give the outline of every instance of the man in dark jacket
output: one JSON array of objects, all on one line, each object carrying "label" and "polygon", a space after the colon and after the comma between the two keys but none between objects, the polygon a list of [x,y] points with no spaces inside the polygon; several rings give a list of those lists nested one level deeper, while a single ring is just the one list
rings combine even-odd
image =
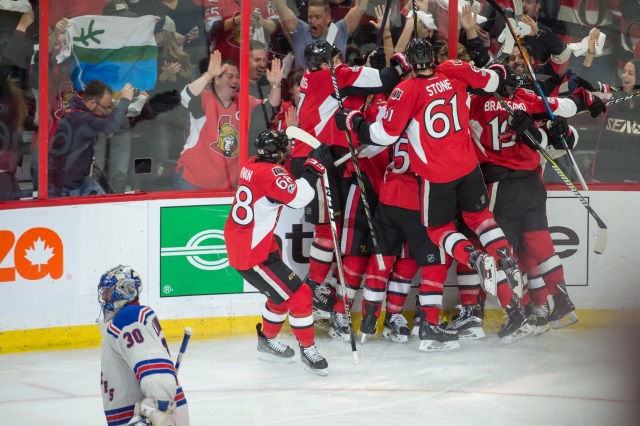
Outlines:
[{"label": "man in dark jacket", "polygon": [[70,196],[104,194],[104,190],[91,175],[94,152],[94,145],[99,134],[108,134],[116,132],[126,117],[127,109],[134,95],[134,87],[128,83],[122,88],[120,101],[114,109],[112,102],[113,90],[102,81],[94,80],[87,84],[81,98],[74,98],[70,100],[63,117],[59,123],[49,150],[49,196]]}]

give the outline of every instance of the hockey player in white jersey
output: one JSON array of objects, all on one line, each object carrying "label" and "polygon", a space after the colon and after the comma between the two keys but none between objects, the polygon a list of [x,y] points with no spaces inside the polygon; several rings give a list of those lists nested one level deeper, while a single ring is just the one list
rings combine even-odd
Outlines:
[{"label": "hockey player in white jersey", "polygon": [[139,295],[142,285],[139,275],[129,267],[120,265],[107,271],[100,279],[98,287],[98,299],[101,305],[103,318],[97,321],[103,335],[101,357],[101,387],[105,416],[109,426],[124,425],[189,426],[188,408],[185,396],[178,382],[175,369],[158,318],[151,308],[139,304]]}]

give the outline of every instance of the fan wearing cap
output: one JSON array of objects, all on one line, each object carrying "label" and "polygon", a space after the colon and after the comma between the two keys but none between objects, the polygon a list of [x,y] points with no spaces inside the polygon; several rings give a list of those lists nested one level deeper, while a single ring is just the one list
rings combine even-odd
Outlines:
[{"label": "fan wearing cap", "polygon": [[[181,190],[200,189],[231,189],[236,187],[238,181],[239,163],[239,104],[237,96],[239,85],[239,72],[237,64],[228,60],[223,61],[219,51],[214,51],[211,55],[206,71],[197,79],[184,88],[181,93],[182,103],[190,112],[190,131],[177,165],[173,188]],[[267,73],[267,78],[272,85],[281,85],[284,67],[279,59],[274,59]],[[250,113],[259,105],[265,101],[275,108],[281,104],[281,90],[272,90],[267,100],[259,100],[250,96]]]}]

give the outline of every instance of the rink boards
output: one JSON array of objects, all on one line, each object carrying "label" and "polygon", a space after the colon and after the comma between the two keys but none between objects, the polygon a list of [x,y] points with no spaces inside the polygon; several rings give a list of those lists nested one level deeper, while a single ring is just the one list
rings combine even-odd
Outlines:
[{"label": "rink boards", "polygon": [[[100,275],[115,265],[128,264],[140,273],[143,282],[142,303],[152,306],[162,320],[168,339],[177,340],[186,324],[196,329],[196,338],[231,337],[255,332],[253,328],[265,300],[228,265],[222,232],[231,202],[230,198],[195,198],[175,200],[153,200],[10,210],[0,211],[0,353],[30,350],[93,346],[99,344],[99,334],[95,323],[99,310],[96,288]],[[558,254],[562,258],[571,295],[581,315],[581,324],[597,324],[623,311],[637,320],[640,309],[640,251],[638,241],[640,230],[636,212],[640,210],[640,192],[624,191],[593,191],[584,193],[589,202],[609,227],[606,253],[598,255],[592,251],[599,230],[581,203],[567,191],[549,192],[548,210],[549,224]],[[302,221],[302,211],[284,208],[276,231],[287,263],[302,277],[306,272],[313,227]],[[445,293],[444,309],[451,309],[457,302],[457,292],[449,288]],[[496,302],[490,300],[488,306],[499,317]],[[406,310],[413,311],[413,298],[409,297]],[[455,277],[450,273],[447,286],[455,284]]]}]

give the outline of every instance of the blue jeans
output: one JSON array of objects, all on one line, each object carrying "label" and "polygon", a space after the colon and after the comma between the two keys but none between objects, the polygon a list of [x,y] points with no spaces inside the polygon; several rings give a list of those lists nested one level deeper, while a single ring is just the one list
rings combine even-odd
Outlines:
[{"label": "blue jeans", "polygon": [[198,190],[202,189],[190,183],[183,178],[183,169],[180,169],[180,171],[174,175],[173,179],[173,183],[174,189],[179,190]]},{"label": "blue jeans", "polygon": [[97,182],[97,181],[90,176],[86,176],[81,184],[78,188],[71,188],[65,187],[61,190],[59,194],[55,194],[54,190],[50,186],[49,191],[49,196],[52,197],[58,196],[61,197],[74,196],[97,195],[102,195],[106,193],[101,186]]}]

